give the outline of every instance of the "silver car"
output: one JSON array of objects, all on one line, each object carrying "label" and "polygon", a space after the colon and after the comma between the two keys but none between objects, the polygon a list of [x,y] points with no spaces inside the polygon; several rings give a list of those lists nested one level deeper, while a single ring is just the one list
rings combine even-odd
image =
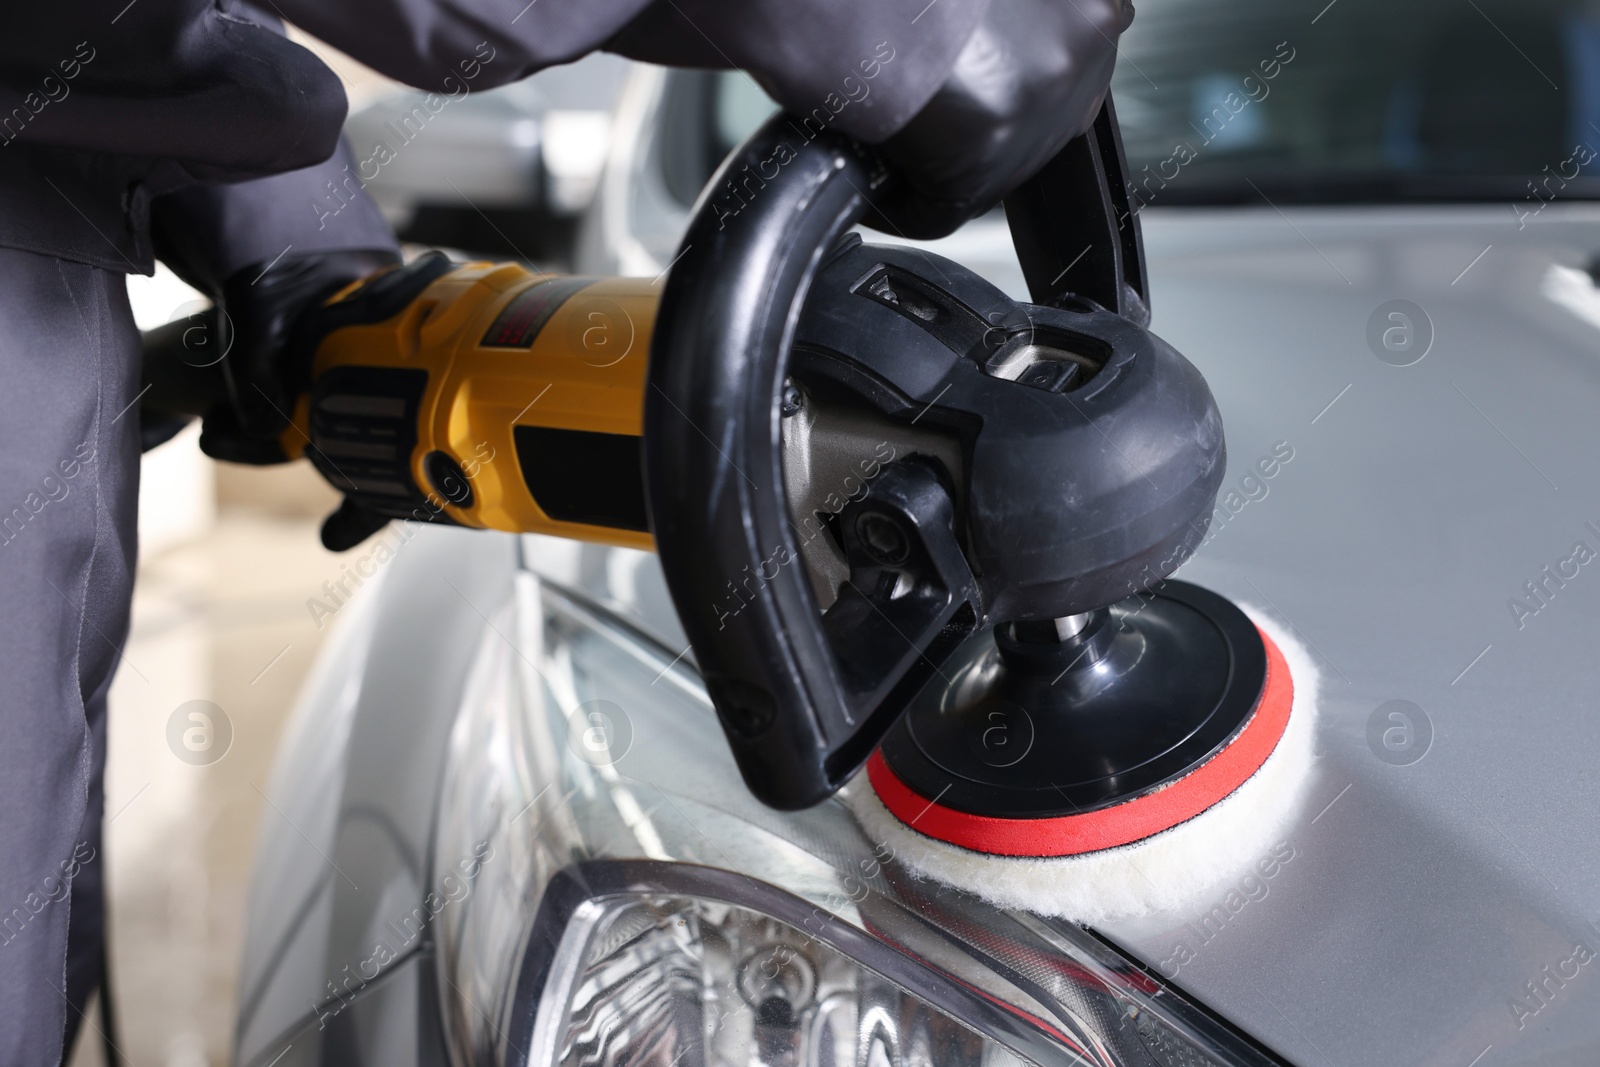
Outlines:
[{"label": "silver car", "polygon": [[[1206,542],[1180,574],[1280,620],[1317,656],[1324,681],[1315,767],[1282,838],[1252,871],[1192,909],[1090,928],[1005,910],[913,875],[835,799],[796,815],[763,809],[741,785],[651,554],[442,528],[389,529],[379,574],[354,593],[305,696],[277,772],[255,880],[236,1041],[239,1063],[632,1065],[1142,1065],[1567,1064],[1600,1060],[1599,707],[1592,660],[1599,642],[1600,470],[1600,181],[1600,13],[1578,2],[1150,0],[1124,40],[1115,89],[1143,219],[1156,330],[1203,370],[1223,411],[1233,464]],[[606,167],[571,254],[580,269],[654,275],[669,265],[690,204],[716,162],[770,107],[742,75],[634,70],[619,101]],[[1025,297],[1002,220],[994,216],[932,247]]]}]

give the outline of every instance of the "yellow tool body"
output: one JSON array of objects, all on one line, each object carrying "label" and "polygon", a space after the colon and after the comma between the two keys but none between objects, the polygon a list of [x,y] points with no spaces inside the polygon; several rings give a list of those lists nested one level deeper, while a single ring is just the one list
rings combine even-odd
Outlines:
[{"label": "yellow tool body", "polygon": [[[644,279],[549,276],[512,263],[462,265],[436,278],[396,313],[380,320],[336,325],[319,340],[312,360],[310,393],[302,396],[282,442],[290,455],[306,454],[336,486],[380,513],[509,531],[545,533],[586,541],[641,548],[653,547],[644,512],[640,444],[646,371],[660,288]],[[363,282],[333,297],[323,310],[333,313],[370,283]]]}]

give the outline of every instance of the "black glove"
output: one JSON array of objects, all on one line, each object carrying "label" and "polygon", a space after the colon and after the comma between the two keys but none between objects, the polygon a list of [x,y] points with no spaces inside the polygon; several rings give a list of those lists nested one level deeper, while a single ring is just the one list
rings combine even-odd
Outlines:
[{"label": "black glove", "polygon": [[200,441],[203,452],[222,461],[260,465],[287,461],[279,438],[290,423],[296,398],[309,383],[309,352],[294,352],[293,332],[300,316],[355,280],[399,263],[398,256],[382,251],[350,250],[288,258],[238,271],[223,284],[215,341],[225,354],[217,363],[225,399],[205,412]]},{"label": "black glove", "polygon": [[[431,282],[454,267],[442,253],[432,252],[394,270],[399,257],[381,252],[347,251],[305,257],[241,271],[225,283],[214,307],[143,333],[141,429],[145,451],[164,441],[198,415],[204,419],[200,444],[208,455],[225,461],[262,465],[288,461],[283,445],[298,400],[310,391],[314,351],[329,328],[384,320],[406,308]],[[323,525],[322,540],[330,550],[341,551],[356,545],[389,522],[392,514],[375,511],[347,496]],[[306,440],[306,453],[336,488],[344,488],[337,466],[317,462],[317,450]],[[325,307],[328,298],[359,279],[365,282],[336,304]]]},{"label": "black glove", "polygon": [[1090,128],[1110,84],[1118,36],[1133,19],[1132,0],[994,0],[975,29],[943,85],[909,123],[877,147],[903,177],[905,185],[878,201],[869,226],[911,238],[939,238],[987,211],[1038,170],[1069,141]]}]

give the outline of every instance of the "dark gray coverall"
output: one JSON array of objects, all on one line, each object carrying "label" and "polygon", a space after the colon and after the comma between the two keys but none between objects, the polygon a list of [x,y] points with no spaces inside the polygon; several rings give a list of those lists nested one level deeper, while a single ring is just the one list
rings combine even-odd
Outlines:
[{"label": "dark gray coverall", "polygon": [[[259,12],[225,0],[63,0],[12,6],[0,37],[0,725],[0,1067],[56,1063],[98,976],[102,872],[100,837],[106,692],[125,643],[136,549],[138,343],[122,275],[149,272],[161,247],[182,245],[191,274],[214,287],[233,274],[274,260],[334,249],[392,249],[395,239],[367,200],[330,217],[319,208],[330,180],[344,186],[348,155],[335,154],[346,102],[336,77]],[[945,76],[989,0],[366,0],[269,0],[266,6],[384,73],[444,93],[500,85],[599,48],[662,63],[748,69],[780,103],[806,113],[825,103],[885,40],[907,61],[883,65],[866,106],[843,109],[836,127],[870,142],[895,131],[922,107]]]}]

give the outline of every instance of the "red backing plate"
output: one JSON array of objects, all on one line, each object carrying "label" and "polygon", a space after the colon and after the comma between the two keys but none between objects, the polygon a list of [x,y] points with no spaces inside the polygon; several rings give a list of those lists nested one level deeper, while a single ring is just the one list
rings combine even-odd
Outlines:
[{"label": "red backing plate", "polygon": [[975,815],[944,807],[912,790],[893,771],[878,750],[868,761],[868,776],[873,788],[889,811],[916,831],[942,841],[985,854],[1025,857],[1060,857],[1078,855],[1127,845],[1176,826],[1221,802],[1254,774],[1274,751],[1286,728],[1293,700],[1293,682],[1281,652],[1265,633],[1260,633],[1267,655],[1267,673],[1261,696],[1249,719],[1226,747],[1187,775],[1151,793],[1092,812],[1039,819],[1012,819]]}]

